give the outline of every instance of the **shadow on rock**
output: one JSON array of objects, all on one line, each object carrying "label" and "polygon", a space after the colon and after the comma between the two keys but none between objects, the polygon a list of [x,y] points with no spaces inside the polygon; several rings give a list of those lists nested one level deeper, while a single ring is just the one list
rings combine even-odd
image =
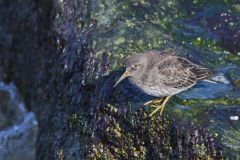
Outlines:
[{"label": "shadow on rock", "polygon": [[107,103],[117,105],[122,105],[127,103],[128,102],[132,103],[138,106],[139,106],[148,101],[151,100],[156,97],[151,96],[147,95],[144,93],[138,88],[132,84],[130,83],[128,79],[123,80],[122,82],[115,87],[114,86],[114,85],[118,79],[123,73],[124,71],[124,67],[120,69],[115,71],[110,74],[110,75],[102,77],[103,78],[98,79],[98,82],[96,86],[95,92],[98,98],[99,102],[103,103]]}]

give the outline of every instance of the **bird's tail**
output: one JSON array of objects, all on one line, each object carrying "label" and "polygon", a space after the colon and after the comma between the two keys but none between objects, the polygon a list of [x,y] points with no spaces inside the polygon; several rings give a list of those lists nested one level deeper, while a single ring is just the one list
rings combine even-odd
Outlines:
[{"label": "bird's tail", "polygon": [[210,83],[219,83],[217,81],[209,79],[206,79],[202,80]]},{"label": "bird's tail", "polygon": [[224,66],[224,67],[212,70],[213,75],[210,77],[205,79],[204,81],[206,81],[212,83],[217,83],[230,84],[230,80],[225,76],[228,70],[237,68],[237,66],[233,64],[229,64],[228,66]]},{"label": "bird's tail", "polygon": [[203,66],[196,65],[195,67],[191,69],[195,74],[198,80],[210,80],[213,76],[217,74],[217,72],[215,70],[203,67]]},{"label": "bird's tail", "polygon": [[214,83],[220,83],[218,82],[225,84],[230,84],[230,82],[224,74],[218,74],[209,79],[206,79],[206,81]]},{"label": "bird's tail", "polygon": [[197,72],[198,74],[197,73],[197,78],[204,81],[212,83],[217,83],[230,84],[230,82],[223,73],[219,73],[215,70],[211,69],[209,69],[202,67],[204,68],[198,68]]}]

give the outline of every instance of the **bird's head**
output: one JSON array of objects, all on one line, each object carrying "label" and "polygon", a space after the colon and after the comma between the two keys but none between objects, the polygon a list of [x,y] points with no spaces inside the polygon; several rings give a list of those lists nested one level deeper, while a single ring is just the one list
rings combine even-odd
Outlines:
[{"label": "bird's head", "polygon": [[123,80],[128,77],[136,77],[140,76],[143,71],[143,70],[146,65],[145,60],[146,62],[146,58],[141,55],[132,55],[132,56],[128,58],[126,65],[126,69],[122,76],[119,79],[115,84],[114,87],[115,87]]}]

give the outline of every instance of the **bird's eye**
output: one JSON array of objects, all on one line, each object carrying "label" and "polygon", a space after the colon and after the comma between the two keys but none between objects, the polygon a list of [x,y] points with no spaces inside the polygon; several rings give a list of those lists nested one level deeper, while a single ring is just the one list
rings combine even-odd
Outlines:
[{"label": "bird's eye", "polygon": [[131,70],[133,71],[137,69],[138,64],[135,64],[131,66]]}]

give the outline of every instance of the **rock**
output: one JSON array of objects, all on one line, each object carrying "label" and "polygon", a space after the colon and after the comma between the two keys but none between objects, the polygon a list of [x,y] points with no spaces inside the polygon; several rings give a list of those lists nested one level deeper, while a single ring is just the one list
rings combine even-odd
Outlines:
[{"label": "rock", "polygon": [[[158,116],[148,119],[149,109],[143,107],[142,102],[146,98],[142,95],[135,94],[136,90],[131,88],[126,81],[115,89],[112,87],[120,71],[117,71],[123,64],[127,56],[136,52],[141,52],[152,49],[178,48],[178,54],[187,56],[214,67],[216,62],[221,64],[217,54],[202,54],[202,50],[208,49],[208,45],[202,45],[196,36],[202,35],[197,28],[194,37],[185,37],[179,34],[183,29],[176,30],[176,22],[188,16],[177,3],[169,1],[152,0],[148,1],[143,0],[136,3],[129,1],[115,1],[109,0],[103,1],[83,0],[71,1],[67,0],[61,1],[49,0],[35,1],[28,0],[23,2],[16,1],[0,2],[1,23],[0,36],[0,66],[2,66],[4,75],[2,79],[9,82],[14,81],[24,95],[25,101],[30,110],[36,114],[39,121],[39,129],[36,156],[36,160],[49,159],[85,159],[89,158],[96,159],[179,159],[223,159],[222,146],[218,145],[218,139],[212,131],[206,130],[206,126],[200,126],[195,123],[207,119],[194,108],[200,109],[204,114],[206,109],[218,103],[224,103],[227,107],[233,100],[220,99],[207,99],[201,100],[191,99],[186,102],[182,102],[181,106],[192,106],[183,111],[174,108],[174,97],[166,110],[167,117],[162,118]],[[1,130],[16,123],[8,120],[8,116],[1,114]],[[190,125],[183,125],[182,120],[190,117]],[[191,43],[196,38],[201,50]],[[28,121],[22,115],[18,125]],[[21,156],[17,149],[12,156]],[[202,9],[197,2],[196,10]],[[179,119],[175,118],[175,112],[178,112]],[[174,109],[174,116],[168,111]],[[190,47],[184,47],[189,41]],[[206,25],[206,18],[201,19]],[[201,1],[202,6],[210,6],[205,4]],[[187,6],[190,12],[194,9]],[[27,153],[33,151],[28,149]]]},{"label": "rock", "polygon": [[236,88],[240,88],[240,69],[238,68],[236,69],[232,69],[228,72],[228,76],[229,76],[232,83]]},{"label": "rock", "polygon": [[222,47],[233,53],[237,54],[240,50],[240,25],[238,21],[236,16],[228,10],[229,11],[222,11],[208,18],[207,23],[208,23],[207,26],[211,32],[212,31],[222,42]]},{"label": "rock", "polygon": [[35,158],[36,143],[36,139],[38,131],[38,126],[37,121],[35,115],[31,112],[27,112],[25,107],[17,92],[16,87],[12,84],[7,85],[1,82],[0,83],[0,160],[34,160]]}]

